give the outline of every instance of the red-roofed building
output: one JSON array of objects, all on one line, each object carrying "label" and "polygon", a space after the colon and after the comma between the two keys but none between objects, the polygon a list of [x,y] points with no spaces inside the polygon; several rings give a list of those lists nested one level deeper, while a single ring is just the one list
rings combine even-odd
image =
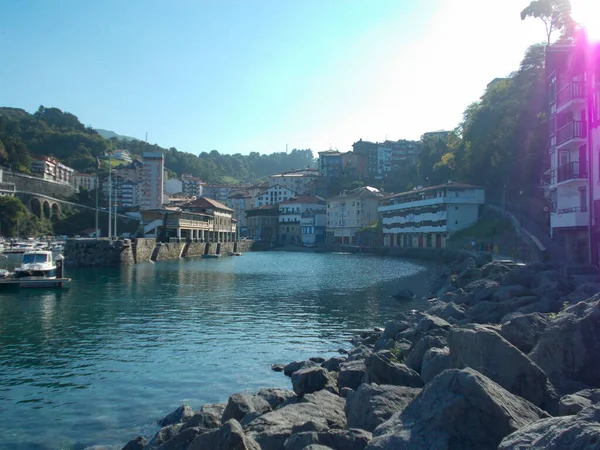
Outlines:
[{"label": "red-roofed building", "polygon": [[237,220],[233,218],[233,210],[225,205],[213,199],[205,197],[200,197],[180,207],[185,211],[208,215],[213,217],[213,228],[209,234],[208,239],[217,242],[227,242],[237,240]]}]

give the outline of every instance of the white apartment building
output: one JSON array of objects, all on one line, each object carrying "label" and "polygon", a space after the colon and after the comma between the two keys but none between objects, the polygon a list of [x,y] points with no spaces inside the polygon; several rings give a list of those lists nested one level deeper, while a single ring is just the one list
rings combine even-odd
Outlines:
[{"label": "white apartment building", "polygon": [[97,185],[97,176],[88,174],[80,173],[75,172],[73,176],[73,187],[77,190],[82,187],[89,191],[95,190]]},{"label": "white apartment building", "polygon": [[159,209],[162,207],[164,188],[164,155],[159,152],[145,152],[143,155],[143,177],[142,182],[141,205],[142,209]]},{"label": "white apartment building", "polygon": [[377,210],[379,201],[383,196],[378,189],[368,186],[348,191],[343,191],[337,196],[327,200],[327,239],[328,243],[357,244],[356,233],[362,228],[377,222],[379,217]]},{"label": "white apartment building", "polygon": [[273,185],[267,189],[263,192],[257,195],[255,199],[255,207],[258,208],[262,206],[269,205],[276,205],[293,197],[297,194],[290,189],[280,185]]},{"label": "white apartment building", "polygon": [[447,238],[451,233],[473,225],[478,220],[480,207],[485,201],[485,193],[483,188],[471,185],[451,182],[447,184],[418,189],[394,195],[381,199],[378,210],[382,217],[383,245],[387,247],[445,248]]},{"label": "white apartment building", "polygon": [[128,150],[120,149],[119,150],[115,150],[112,156],[113,159],[122,160],[122,161],[131,162],[132,158]]},{"label": "white apartment building", "polygon": [[171,195],[184,192],[183,191],[183,184],[181,180],[174,178],[172,178],[165,181],[164,190],[167,194]]},{"label": "white apartment building", "polygon": [[301,245],[301,222],[302,216],[310,213],[323,212],[326,203],[325,200],[319,197],[307,196],[297,196],[279,203],[279,243],[286,244]]},{"label": "white apartment building", "polygon": [[135,182],[136,181],[127,180],[122,183],[121,188],[122,195],[121,196],[121,205],[125,208],[134,208],[139,206],[141,202],[141,183]]},{"label": "white apartment building", "polygon": [[392,167],[392,150],[390,147],[380,144],[377,148],[377,175],[374,177],[377,179],[382,179],[386,173],[391,171]]},{"label": "white apartment building", "polygon": [[545,177],[545,193],[549,202],[551,237],[564,245],[568,263],[581,264],[590,263],[598,265],[598,230],[600,226],[600,136],[600,45],[590,45],[579,39],[576,45],[551,45],[546,52],[546,68],[548,73],[550,126],[549,139],[550,166]]},{"label": "white apartment building", "polygon": [[182,174],[182,192],[188,196],[199,197],[203,196],[203,182],[198,178],[188,174]]},{"label": "white apartment building", "polygon": [[318,169],[310,169],[296,170],[280,174],[270,175],[269,178],[269,187],[277,186],[278,185],[288,189],[299,195],[308,195],[310,192],[314,181],[318,176]]}]

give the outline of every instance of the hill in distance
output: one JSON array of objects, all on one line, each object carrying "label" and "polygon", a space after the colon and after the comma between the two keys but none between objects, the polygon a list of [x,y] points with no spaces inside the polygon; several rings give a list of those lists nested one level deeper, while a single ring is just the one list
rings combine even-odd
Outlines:
[{"label": "hill in distance", "polygon": [[118,138],[119,140],[130,141],[141,140],[136,138],[128,136],[120,135],[114,132],[109,130],[99,129],[95,128],[95,131],[101,136],[106,139],[114,138]]}]

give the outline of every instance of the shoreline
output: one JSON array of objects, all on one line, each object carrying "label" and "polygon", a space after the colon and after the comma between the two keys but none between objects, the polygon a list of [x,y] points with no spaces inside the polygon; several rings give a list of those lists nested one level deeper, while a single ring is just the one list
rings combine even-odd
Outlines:
[{"label": "shoreline", "polygon": [[[589,321],[589,315],[576,314],[578,310],[600,310],[600,300],[590,295],[600,292],[599,277],[567,278],[552,265],[534,264],[527,266],[506,261],[481,262],[469,257],[449,265],[434,263],[427,265],[424,290],[437,292],[436,299],[423,300],[431,307],[425,312],[401,313],[387,322],[384,327],[362,332],[352,340],[352,348],[345,354],[326,359],[316,356],[304,361],[273,365],[272,369],[290,377],[293,390],[266,388],[257,392],[232,394],[225,405],[204,405],[196,412],[184,404],[160,421],[161,428],[153,437],[132,439],[123,449],[214,449],[241,448],[255,450],[300,449],[310,445],[323,445],[327,448],[398,449],[401,441],[406,448],[424,448],[432,435],[448,440],[447,432],[436,427],[441,421],[419,420],[432,414],[454,424],[475,419],[494,405],[504,404],[504,413],[480,425],[485,431],[455,426],[452,432],[454,437],[474,442],[480,448],[515,450],[524,437],[518,430],[528,423],[539,427],[538,434],[545,436],[555,432],[563,422],[554,422],[553,428],[543,427],[545,421],[561,419],[581,425],[580,437],[586,433],[579,417],[594,407],[592,401],[580,408],[565,409],[565,396],[573,398],[584,387],[600,387],[585,384],[577,375],[565,376],[565,370],[550,370],[558,364],[565,366],[574,362],[541,351],[568,341],[573,333],[573,321]],[[580,364],[596,365],[595,340],[579,343],[582,356]],[[472,396],[475,385],[481,392],[470,408],[457,410],[454,404]],[[384,282],[390,290],[398,280]],[[472,345],[485,351],[481,355],[473,351]],[[593,338],[600,338],[600,330],[596,329]],[[531,323],[538,327],[532,331]]]}]

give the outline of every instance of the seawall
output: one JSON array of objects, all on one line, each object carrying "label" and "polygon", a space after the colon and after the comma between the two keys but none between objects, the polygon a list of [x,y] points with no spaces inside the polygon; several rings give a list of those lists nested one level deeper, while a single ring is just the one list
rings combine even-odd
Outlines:
[{"label": "seawall", "polygon": [[198,257],[209,254],[221,254],[225,256],[232,252],[248,252],[253,242],[247,241],[217,243],[187,242],[175,242],[163,243],[157,242],[153,239],[139,239],[131,240],[87,239],[70,239],[66,241],[64,253],[66,263],[71,266],[84,267],[129,265],[153,261],[160,261],[176,259],[183,257]]}]

